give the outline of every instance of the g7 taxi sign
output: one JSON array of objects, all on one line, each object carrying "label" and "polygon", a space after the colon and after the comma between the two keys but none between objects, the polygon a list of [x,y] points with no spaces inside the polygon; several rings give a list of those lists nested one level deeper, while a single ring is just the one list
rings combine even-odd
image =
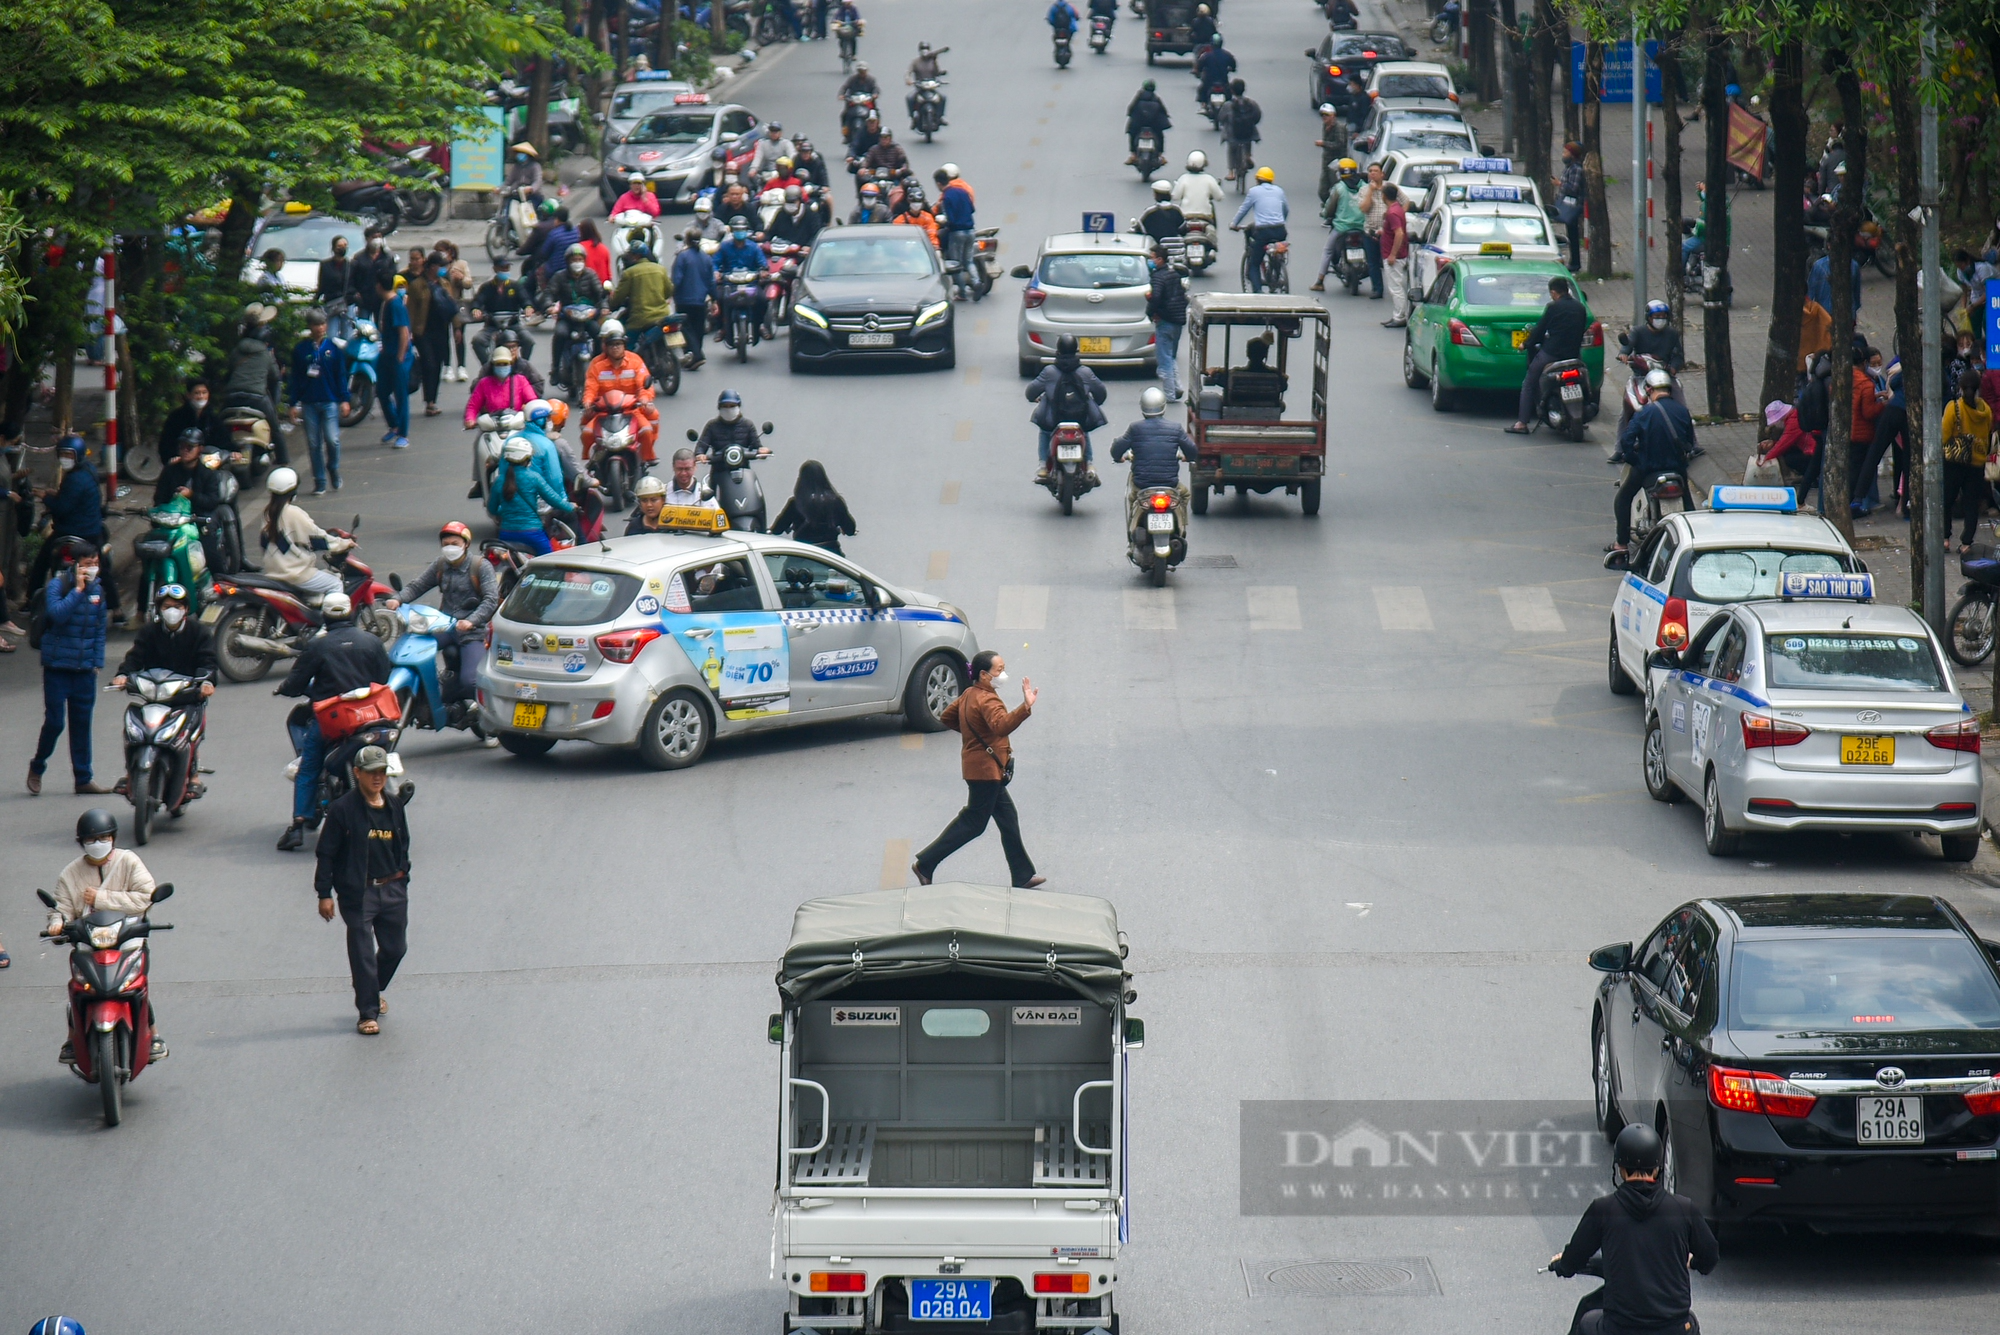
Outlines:
[{"label": "g7 taxi sign", "polygon": [[1788,487],[1718,486],[1710,492],[1710,507],[1712,511],[1721,512],[1736,510],[1781,513],[1797,513],[1797,490]]}]

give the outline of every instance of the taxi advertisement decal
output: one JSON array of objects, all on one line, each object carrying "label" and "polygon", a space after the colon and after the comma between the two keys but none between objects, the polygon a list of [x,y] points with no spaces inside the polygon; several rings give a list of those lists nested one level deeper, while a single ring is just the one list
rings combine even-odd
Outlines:
[{"label": "taxi advertisement decal", "polygon": [[783,623],[777,614],[759,611],[661,617],[662,629],[680,645],[729,720],[743,720],[789,714],[790,691],[789,641]]},{"label": "taxi advertisement decal", "polygon": [[810,666],[812,678],[816,681],[838,680],[873,675],[879,666],[879,654],[873,646],[866,645],[819,653],[812,658]]}]

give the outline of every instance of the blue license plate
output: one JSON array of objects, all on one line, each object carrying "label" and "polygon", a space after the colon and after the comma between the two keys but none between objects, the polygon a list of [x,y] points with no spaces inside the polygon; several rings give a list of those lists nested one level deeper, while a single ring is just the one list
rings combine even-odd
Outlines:
[{"label": "blue license plate", "polygon": [[986,1321],[991,1319],[992,1280],[928,1279],[913,1279],[909,1281],[911,1293],[911,1319],[919,1321]]}]

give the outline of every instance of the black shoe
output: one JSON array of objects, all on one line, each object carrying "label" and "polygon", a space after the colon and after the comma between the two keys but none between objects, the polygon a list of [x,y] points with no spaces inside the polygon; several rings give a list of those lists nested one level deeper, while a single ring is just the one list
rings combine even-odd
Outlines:
[{"label": "black shoe", "polygon": [[276,847],[278,851],[295,851],[301,849],[304,843],[305,827],[302,822],[295,822],[288,826],[277,842]]},{"label": "black shoe", "polygon": [[476,483],[469,488],[467,495],[467,499],[480,499],[480,485]]},{"label": "black shoe", "polygon": [[71,1040],[66,1039],[63,1044],[59,1053],[59,1063],[74,1066],[75,1060],[73,1045]]},{"label": "black shoe", "polygon": [[920,863],[913,863],[911,870],[918,880],[920,885],[927,886],[932,884],[931,875],[923,869]]}]

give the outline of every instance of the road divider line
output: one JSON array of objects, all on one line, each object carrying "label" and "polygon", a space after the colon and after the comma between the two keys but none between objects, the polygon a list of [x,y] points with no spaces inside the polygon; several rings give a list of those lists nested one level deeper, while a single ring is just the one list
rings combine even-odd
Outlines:
[{"label": "road divider line", "polygon": [[1123,591],[1123,614],[1125,629],[1132,630],[1172,631],[1177,629],[1175,590],[1170,587],[1162,589],[1127,589]]},{"label": "road divider line", "polygon": [[969,442],[972,438],[974,423],[969,419],[962,419],[955,422],[953,438],[954,442]]},{"label": "road divider line", "polygon": [[1040,630],[1045,629],[1050,589],[1045,585],[1027,586],[1001,586],[998,592],[998,604],[994,624],[996,630]]},{"label": "road divider line", "polygon": [[949,550],[935,550],[930,553],[926,578],[929,581],[941,581],[948,577],[950,558]]},{"label": "road divider line", "polygon": [[1302,629],[1302,624],[1296,586],[1249,586],[1246,592],[1251,631],[1294,631]]},{"label": "road divider line", "polygon": [[1544,586],[1502,586],[1498,591],[1514,631],[1530,634],[1566,633],[1566,626],[1548,588]]},{"label": "road divider line", "polygon": [[1422,588],[1413,586],[1378,586],[1373,589],[1380,625],[1386,631],[1432,631],[1434,626]]},{"label": "road divider line", "polygon": [[906,732],[899,735],[899,748],[908,751],[922,751],[924,747],[924,733]]},{"label": "road divider line", "polygon": [[940,503],[944,505],[955,505],[959,503],[962,484],[958,481],[948,481],[943,484],[941,491]]},{"label": "road divider line", "polygon": [[905,886],[910,881],[911,841],[906,838],[885,840],[880,881],[880,888],[893,889]]},{"label": "road divider line", "polygon": [[974,367],[966,370],[963,374],[963,382],[967,387],[981,384],[983,379],[982,368]]}]

